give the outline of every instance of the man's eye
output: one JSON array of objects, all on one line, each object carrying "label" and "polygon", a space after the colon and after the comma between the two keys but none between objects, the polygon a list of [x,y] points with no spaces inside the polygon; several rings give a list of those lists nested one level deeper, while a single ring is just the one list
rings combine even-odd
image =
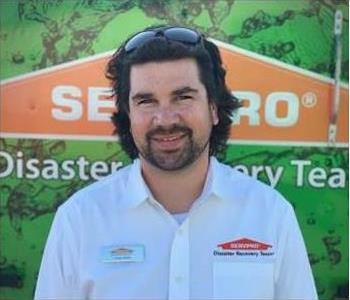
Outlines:
[{"label": "man's eye", "polygon": [[145,105],[150,104],[154,102],[153,99],[145,99],[138,101],[137,104],[140,105]]},{"label": "man's eye", "polygon": [[192,99],[192,96],[188,95],[179,95],[178,98],[178,100],[188,100]]}]

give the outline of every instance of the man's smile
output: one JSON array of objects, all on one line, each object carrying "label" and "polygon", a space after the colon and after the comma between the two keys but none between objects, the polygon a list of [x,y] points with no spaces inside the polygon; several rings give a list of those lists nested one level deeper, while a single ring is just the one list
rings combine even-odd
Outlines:
[{"label": "man's smile", "polygon": [[162,150],[173,150],[180,147],[183,142],[184,139],[187,135],[187,133],[176,133],[178,134],[162,135],[155,135],[151,137],[151,141],[156,144],[156,147],[161,149]]}]

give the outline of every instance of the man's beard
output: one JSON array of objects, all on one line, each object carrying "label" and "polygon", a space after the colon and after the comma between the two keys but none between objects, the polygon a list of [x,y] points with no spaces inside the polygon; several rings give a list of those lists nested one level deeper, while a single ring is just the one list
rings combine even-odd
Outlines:
[{"label": "man's beard", "polygon": [[[162,127],[158,127],[149,131],[146,135],[146,143],[138,147],[141,156],[153,166],[165,171],[175,171],[183,169],[195,162],[200,156],[206,148],[209,142],[209,138],[205,142],[193,140],[193,130],[185,126],[175,125],[172,128],[166,129]],[[185,135],[180,139],[184,139],[183,144],[180,149],[168,150],[161,150],[151,145],[154,143],[153,137],[159,135],[170,135],[172,134],[178,134]]]}]

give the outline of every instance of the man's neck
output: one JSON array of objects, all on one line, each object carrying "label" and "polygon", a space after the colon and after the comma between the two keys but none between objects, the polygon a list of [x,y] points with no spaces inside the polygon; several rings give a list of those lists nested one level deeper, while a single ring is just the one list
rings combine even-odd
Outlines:
[{"label": "man's neck", "polygon": [[142,173],[145,181],[156,200],[170,213],[180,213],[189,211],[193,203],[201,194],[205,185],[209,164],[209,159],[208,154],[203,153],[193,164],[182,170],[176,171],[166,171],[158,169],[151,165],[146,161],[142,159],[141,160]]}]

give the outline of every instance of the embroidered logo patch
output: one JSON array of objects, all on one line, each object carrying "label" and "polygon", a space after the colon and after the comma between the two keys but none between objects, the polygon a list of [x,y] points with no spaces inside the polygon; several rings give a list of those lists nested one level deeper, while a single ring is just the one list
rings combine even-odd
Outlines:
[{"label": "embroidered logo patch", "polygon": [[269,250],[274,246],[269,244],[257,241],[247,238],[238,239],[231,241],[227,242],[218,244],[216,250],[214,250],[213,255],[218,256],[241,256],[239,257],[246,256],[254,257],[263,256],[271,256],[275,253]]}]

